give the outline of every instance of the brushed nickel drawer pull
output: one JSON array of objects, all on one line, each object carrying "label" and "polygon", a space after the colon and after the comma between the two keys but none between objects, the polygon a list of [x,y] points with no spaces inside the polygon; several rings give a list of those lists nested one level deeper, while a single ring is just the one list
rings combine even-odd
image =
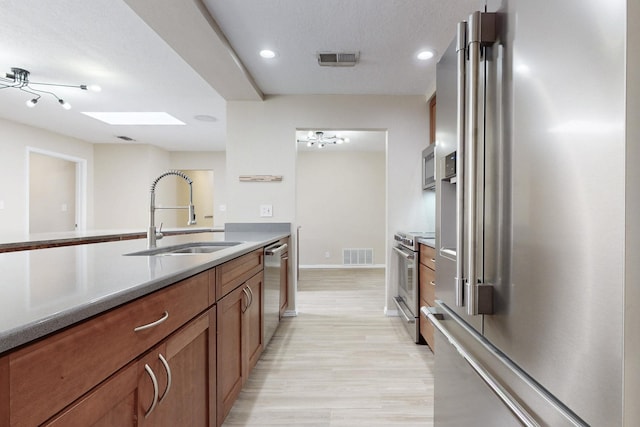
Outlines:
[{"label": "brushed nickel drawer pull", "polygon": [[144,417],[147,418],[155,408],[158,402],[158,383],[155,375],[152,370],[148,364],[145,364],[145,370],[151,379],[151,380],[153,384],[154,391],[154,395],[153,400],[151,406],[147,412],[145,413]]},{"label": "brushed nickel drawer pull", "polygon": [[250,297],[248,291],[247,293],[247,288],[243,288],[242,290],[245,295],[246,295],[247,299],[247,303],[246,307],[242,310],[242,313],[246,312],[250,304]]},{"label": "brushed nickel drawer pull", "polygon": [[155,321],[145,325],[139,326],[135,328],[134,327],[134,332],[137,332],[151,328],[152,328],[162,323],[168,319],[169,315],[168,311],[164,311],[163,316],[159,319]]},{"label": "brushed nickel drawer pull", "polygon": [[252,290],[250,286],[247,286],[247,288],[250,294],[250,300],[249,305],[250,307],[253,303],[253,295],[254,297]]},{"label": "brushed nickel drawer pull", "polygon": [[162,403],[162,402],[167,395],[170,389],[172,382],[172,373],[169,365],[167,361],[162,354],[159,354],[158,356],[165,369],[167,373],[167,385],[165,390],[163,394],[159,399],[158,403]]}]

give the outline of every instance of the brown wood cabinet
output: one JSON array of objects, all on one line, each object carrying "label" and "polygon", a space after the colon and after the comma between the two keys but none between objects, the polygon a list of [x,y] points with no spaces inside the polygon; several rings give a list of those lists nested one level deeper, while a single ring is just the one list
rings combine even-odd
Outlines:
[{"label": "brown wood cabinet", "polygon": [[263,352],[263,301],[264,295],[263,250],[259,249],[102,314],[0,357],[0,425],[12,427],[42,425],[53,427],[83,426],[221,426],[248,376]]},{"label": "brown wood cabinet", "polygon": [[218,301],[217,336],[217,369],[218,373],[217,386],[217,403],[218,425],[222,424],[224,418],[228,415],[250,372],[257,362],[263,350],[262,306],[263,290],[263,272],[256,274],[241,285]]},{"label": "brown wood cabinet", "polygon": [[[209,385],[216,381],[214,364],[216,345],[216,318],[215,313],[216,307],[212,307],[145,355],[138,363],[138,395],[137,416],[140,426],[200,426],[204,427],[215,424],[216,400]],[[157,399],[155,399],[154,385],[150,375],[154,375],[157,383]]]},{"label": "brown wood cabinet", "polygon": [[215,384],[215,366],[211,365],[215,351],[215,307],[212,308],[187,324],[177,332],[150,350],[141,358],[121,370],[78,401],[45,424],[46,427],[125,426],[174,426],[178,425],[199,426],[215,425],[215,390],[210,390],[210,384]]},{"label": "brown wood cabinet", "polygon": [[436,139],[436,93],[428,100],[429,108],[429,117],[430,121],[429,128],[429,144],[434,144]]},{"label": "brown wood cabinet", "polygon": [[[207,308],[208,291],[206,273],[202,273],[167,288],[108,312],[15,352],[9,355],[10,383],[10,426],[28,426],[40,424],[84,394],[192,318]],[[156,322],[155,326],[145,327]]]},{"label": "brown wood cabinet", "polygon": [[[424,244],[420,244],[419,286],[420,306],[435,306],[436,275],[435,268],[435,249]],[[434,332],[433,325],[421,315],[419,317],[420,334],[430,347],[432,351],[435,351],[434,346]]]}]

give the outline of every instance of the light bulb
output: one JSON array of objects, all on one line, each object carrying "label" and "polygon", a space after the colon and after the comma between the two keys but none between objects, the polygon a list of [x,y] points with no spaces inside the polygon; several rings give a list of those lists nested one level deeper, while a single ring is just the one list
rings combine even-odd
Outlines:
[{"label": "light bulb", "polygon": [[337,144],[341,144],[345,141],[341,138],[338,138],[336,141]]},{"label": "light bulb", "polygon": [[314,144],[310,141],[308,142],[307,143],[307,147],[312,147],[313,145]]},{"label": "light bulb", "polygon": [[426,60],[430,59],[434,56],[434,52],[427,50],[423,50],[425,51],[422,51],[417,54],[417,58],[420,60]]},{"label": "light bulb", "polygon": [[61,106],[66,110],[70,110],[71,109],[71,105],[62,99],[59,99],[58,101]]},{"label": "light bulb", "polygon": [[37,98],[33,98],[33,99],[26,101],[26,106],[30,108],[34,108],[38,101],[38,99]]},{"label": "light bulb", "polygon": [[275,58],[277,56],[276,52],[268,49],[263,49],[265,50],[261,50],[259,53],[262,58],[269,59]]},{"label": "light bulb", "polygon": [[88,90],[94,92],[101,92],[102,88],[98,85],[93,84],[88,86]]}]

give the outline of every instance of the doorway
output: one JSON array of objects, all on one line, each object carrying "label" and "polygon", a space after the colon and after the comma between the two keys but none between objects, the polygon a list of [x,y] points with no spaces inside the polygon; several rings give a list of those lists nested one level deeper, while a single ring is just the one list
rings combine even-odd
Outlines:
[{"label": "doorway", "polygon": [[29,181],[28,190],[29,233],[68,232],[80,230],[84,230],[86,226],[85,187],[86,189],[86,160],[46,151],[28,148],[28,177]]},{"label": "doorway", "polygon": [[[197,224],[189,226],[187,224],[188,219],[185,211],[176,210],[176,227],[209,228],[213,228],[214,220],[214,174],[213,170],[180,170],[193,180],[193,201],[196,211]],[[176,198],[178,206],[186,206],[189,202],[189,186],[180,184],[176,186],[177,194]]]},{"label": "doorway", "polygon": [[[296,133],[297,155],[296,208],[296,222],[299,229],[298,265],[302,268],[384,267],[386,254],[385,234],[386,226],[386,148],[387,132],[383,130],[355,130],[299,129]],[[328,142],[321,149],[316,140],[319,131]],[[330,143],[330,137],[340,138],[342,142]]]}]

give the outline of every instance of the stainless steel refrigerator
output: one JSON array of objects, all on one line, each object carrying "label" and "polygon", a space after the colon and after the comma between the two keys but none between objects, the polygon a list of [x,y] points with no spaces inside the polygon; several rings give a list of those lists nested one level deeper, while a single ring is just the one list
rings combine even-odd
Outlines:
[{"label": "stainless steel refrigerator", "polygon": [[436,157],[437,161],[436,308],[421,310],[436,325],[435,364],[435,426],[585,425],[600,426],[640,426],[640,173],[640,2],[636,0],[488,0],[481,13],[470,12],[469,19],[450,30],[454,40],[437,65]]}]

